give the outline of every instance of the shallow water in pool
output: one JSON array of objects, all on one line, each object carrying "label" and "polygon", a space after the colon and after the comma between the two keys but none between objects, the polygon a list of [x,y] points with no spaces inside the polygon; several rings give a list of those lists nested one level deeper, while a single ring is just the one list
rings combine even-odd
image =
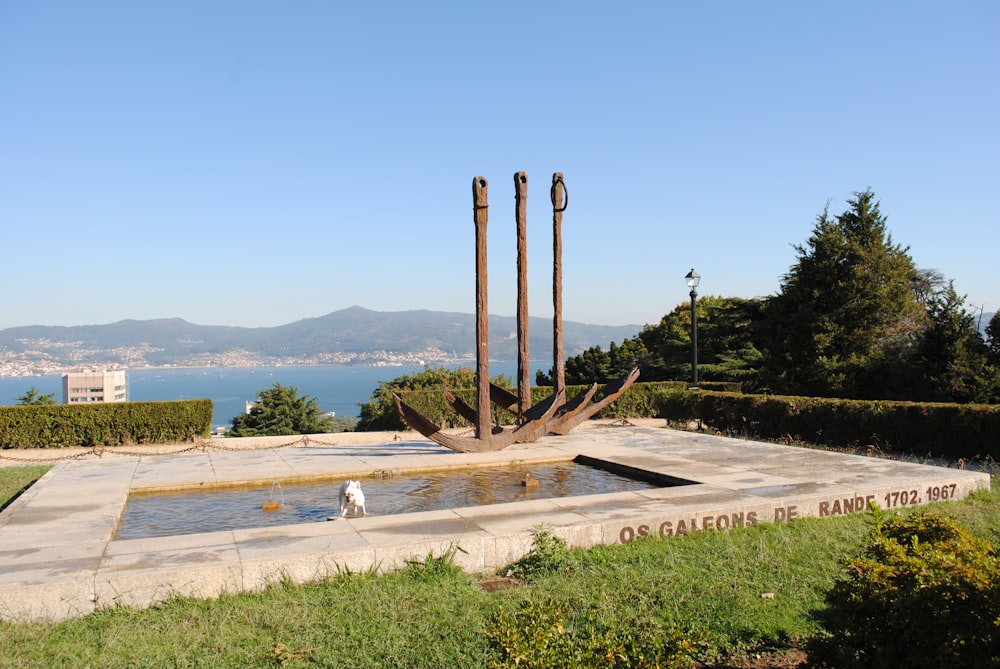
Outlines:
[{"label": "shallow water in pool", "polygon": [[[360,478],[368,515],[388,515],[539,499],[598,494],[656,488],[658,484],[632,479],[598,468],[570,462],[545,465],[507,466],[406,474],[389,478]],[[132,539],[315,522],[339,515],[339,490],[342,480],[328,482],[275,484],[252,487],[130,495],[113,539]],[[521,483],[527,477],[538,481],[537,485],[526,486]],[[264,505],[271,507],[276,503],[280,506],[275,510],[264,510]]]}]

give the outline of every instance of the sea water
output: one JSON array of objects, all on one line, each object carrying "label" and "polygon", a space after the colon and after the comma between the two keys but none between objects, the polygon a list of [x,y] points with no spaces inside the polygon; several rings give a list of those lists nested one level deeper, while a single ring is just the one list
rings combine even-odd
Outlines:
[{"label": "sea water", "polygon": [[[381,383],[423,371],[425,365],[399,366],[282,366],[188,368],[143,368],[127,370],[128,395],[130,401],[153,401],[209,398],[213,401],[213,426],[229,426],[236,415],[245,413],[247,402],[253,402],[261,391],[266,390],[276,383],[296,389],[299,395],[317,399],[321,411],[341,417],[359,416],[361,403],[368,402]],[[53,394],[57,404],[62,402],[62,377],[58,374],[40,376],[0,378],[0,405],[13,405],[33,386],[41,394]],[[516,363],[498,362],[490,364],[491,377],[503,374],[512,380],[516,379]],[[461,365],[448,365],[453,369]]]}]

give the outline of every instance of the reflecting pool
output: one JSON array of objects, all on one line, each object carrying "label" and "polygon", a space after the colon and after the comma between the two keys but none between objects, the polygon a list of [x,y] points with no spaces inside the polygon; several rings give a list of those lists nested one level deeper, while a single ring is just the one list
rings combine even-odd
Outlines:
[{"label": "reflecting pool", "polygon": [[[541,465],[514,465],[415,473],[382,472],[383,478],[360,478],[368,515],[388,515],[531,500],[641,490],[669,485],[663,481],[638,480],[596,467],[568,461]],[[339,515],[339,491],[342,479],[318,483],[276,483],[244,488],[229,488],[130,495],[114,539],[132,539],[325,521]]]}]

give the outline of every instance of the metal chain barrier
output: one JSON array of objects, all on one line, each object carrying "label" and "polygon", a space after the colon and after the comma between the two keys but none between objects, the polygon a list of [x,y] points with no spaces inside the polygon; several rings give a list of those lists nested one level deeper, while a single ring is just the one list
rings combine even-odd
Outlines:
[{"label": "metal chain barrier", "polygon": [[23,463],[37,463],[77,459],[91,454],[93,452],[87,451],[60,456],[55,456],[47,458],[18,458],[0,454],[0,460],[8,460]]},{"label": "metal chain barrier", "polygon": [[39,463],[54,462],[81,458],[92,455],[102,459],[106,455],[138,457],[165,456],[174,455],[196,451],[207,453],[210,449],[229,452],[271,450],[287,448],[296,446],[307,447],[312,445],[321,446],[342,446],[342,444],[310,438],[307,434],[294,440],[277,444],[248,447],[232,447],[224,446],[221,442],[213,440],[199,440],[194,445],[186,446],[170,451],[153,451],[145,452],[124,450],[119,448],[96,445],[89,450],[66,455],[54,455],[50,457],[40,457],[22,458],[7,455],[0,451],[0,461],[5,460],[21,463]]},{"label": "metal chain barrier", "polygon": [[308,437],[305,436],[294,441],[274,445],[243,448],[236,448],[223,446],[217,442],[209,441],[203,441],[199,442],[206,449],[211,448],[224,451],[242,451],[265,450],[272,450],[290,447],[299,444],[308,445],[309,441]]}]

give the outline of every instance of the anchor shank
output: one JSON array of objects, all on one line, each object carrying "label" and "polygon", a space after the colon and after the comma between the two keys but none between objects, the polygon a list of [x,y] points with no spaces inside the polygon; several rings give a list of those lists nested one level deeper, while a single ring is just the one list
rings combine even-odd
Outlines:
[{"label": "anchor shank", "polygon": [[516,206],[515,210],[517,247],[517,329],[518,351],[518,376],[517,380],[518,396],[518,422],[522,422],[526,411],[531,407],[531,390],[530,369],[527,262],[527,244],[526,221],[528,186],[527,173],[519,170],[514,176]]},{"label": "anchor shank", "polygon": [[487,250],[488,192],[488,180],[483,177],[475,177],[472,184],[474,208],[476,269],[476,330],[477,344],[476,348],[477,405],[476,439],[489,440],[491,433],[491,407],[490,398],[488,305]]},{"label": "anchor shank", "polygon": [[561,236],[562,214],[566,207],[568,198],[563,180],[563,174],[556,172],[552,176],[551,198],[553,209],[553,361],[553,390],[556,395],[565,390],[565,357],[563,333],[562,304],[562,240]]}]

